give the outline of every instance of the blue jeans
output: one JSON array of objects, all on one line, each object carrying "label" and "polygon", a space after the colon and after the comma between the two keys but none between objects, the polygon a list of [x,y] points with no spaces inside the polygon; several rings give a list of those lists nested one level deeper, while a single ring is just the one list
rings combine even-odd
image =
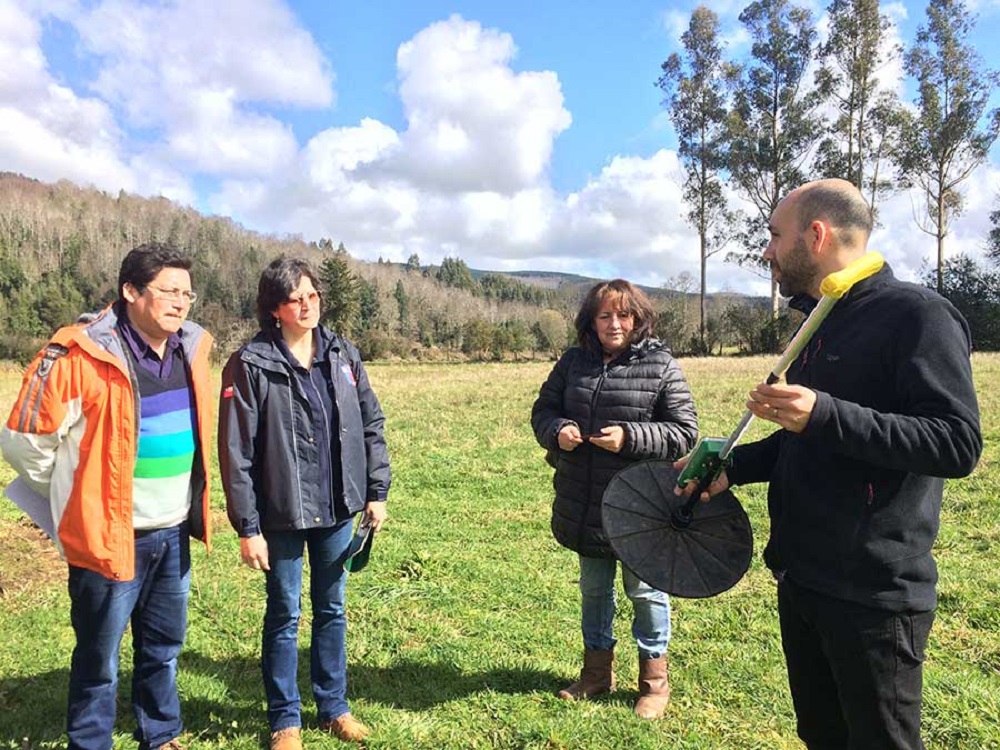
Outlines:
[{"label": "blue jeans", "polygon": [[70,566],[68,587],[71,600],[71,621],[77,638],[71,662],[67,720],[68,747],[72,750],[109,750],[112,746],[112,732],[115,722],[120,642],[130,621],[132,628],[133,650],[132,707],[137,723],[135,737],[143,750],[159,746],[177,737],[183,731],[176,681],[177,661],[186,633],[190,572],[190,540],[186,523],[176,527],[143,533],[135,539],[135,579],[127,582],[114,581],[84,568]]},{"label": "blue jeans", "polygon": [[301,703],[297,680],[298,653],[297,649],[304,548],[308,546],[310,565],[310,595],[312,607],[312,631],[310,662],[312,690],[321,723],[349,712],[347,700],[345,589],[347,575],[343,568],[352,535],[352,523],[346,521],[333,527],[287,532],[263,532],[268,545],[270,571],[266,573],[267,601],[263,627],[262,668],[271,731],[301,725],[300,712]]},{"label": "blue jeans", "polygon": [[[580,556],[580,586],[582,597],[582,629],[585,648],[604,650],[613,648],[617,642],[613,635],[613,624],[616,607],[615,578],[618,564],[616,560]],[[641,659],[652,659],[661,657],[666,653],[671,634],[669,597],[666,593],[653,588],[639,579],[634,573],[622,565],[622,577],[626,594],[633,604],[634,614],[632,632],[636,640]]]}]

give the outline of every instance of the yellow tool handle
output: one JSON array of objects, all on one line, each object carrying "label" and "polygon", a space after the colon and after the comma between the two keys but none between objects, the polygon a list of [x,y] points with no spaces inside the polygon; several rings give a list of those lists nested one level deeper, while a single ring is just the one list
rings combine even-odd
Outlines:
[{"label": "yellow tool handle", "polygon": [[866,253],[843,269],[827,276],[821,282],[820,290],[823,296],[839,299],[847,293],[854,284],[877,273],[884,264],[884,259],[878,252],[872,251]]}]

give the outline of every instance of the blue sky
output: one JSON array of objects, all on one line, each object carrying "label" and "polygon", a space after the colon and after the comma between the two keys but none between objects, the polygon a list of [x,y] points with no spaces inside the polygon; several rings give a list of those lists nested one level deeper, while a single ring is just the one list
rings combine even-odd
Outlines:
[{"label": "blue sky", "polygon": [[[695,2],[520,0],[351,0],[176,0],[170,3],[117,0],[0,0],[0,170],[169,198],[265,232],[342,240],[356,258],[403,260],[415,251],[425,263],[456,255],[478,268],[559,270],[659,284],[697,268],[696,236],[683,222],[675,139],[655,86],[660,64],[676,48]],[[902,276],[914,279],[934,245],[913,220],[914,197],[902,193],[880,208],[884,226],[871,239]],[[998,207],[1000,147],[966,185],[967,207],[948,240],[949,252],[981,253],[989,211]],[[1000,68],[995,39],[1000,38],[1000,0],[978,0],[977,46],[989,65]],[[759,293],[766,284],[750,273],[712,258],[709,287]],[[924,2],[883,3],[901,41],[908,42],[924,17]],[[737,18],[745,2],[713,2],[734,58],[748,51]],[[886,79],[911,99],[904,77],[887,70]],[[822,34],[824,3],[809,3]]]}]

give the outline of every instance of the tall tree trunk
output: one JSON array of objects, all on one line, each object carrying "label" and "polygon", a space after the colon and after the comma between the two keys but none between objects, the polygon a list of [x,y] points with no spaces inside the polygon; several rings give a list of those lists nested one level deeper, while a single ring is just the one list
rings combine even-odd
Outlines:
[{"label": "tall tree trunk", "polygon": [[937,210],[938,212],[936,226],[937,224],[937,292],[943,295],[943,274],[944,252],[945,226],[945,217],[944,212],[945,208],[944,191],[939,189],[937,199]]},{"label": "tall tree trunk", "polygon": [[707,288],[707,251],[705,234],[703,229],[700,240],[700,329],[701,347],[703,351],[707,351],[707,302],[706,298]]}]

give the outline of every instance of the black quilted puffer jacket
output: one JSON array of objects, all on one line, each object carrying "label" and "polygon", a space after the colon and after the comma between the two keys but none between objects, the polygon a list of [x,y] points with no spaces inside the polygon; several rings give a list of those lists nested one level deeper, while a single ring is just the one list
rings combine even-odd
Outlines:
[{"label": "black quilted puffer jacket", "polygon": [[[552,532],[560,544],[584,556],[610,558],[615,556],[603,532],[601,516],[602,495],[613,474],[632,463],[653,458],[672,459],[687,454],[698,437],[697,415],[688,385],[669,349],[659,340],[649,339],[634,345],[607,364],[600,354],[580,347],[570,348],[560,359],[541,388],[532,410],[532,426],[539,444],[548,450],[548,460],[555,466]],[[621,425],[626,441],[617,455],[586,442],[570,452],[559,449],[557,434],[568,423],[576,423],[583,434],[594,433],[609,425]]]}]

